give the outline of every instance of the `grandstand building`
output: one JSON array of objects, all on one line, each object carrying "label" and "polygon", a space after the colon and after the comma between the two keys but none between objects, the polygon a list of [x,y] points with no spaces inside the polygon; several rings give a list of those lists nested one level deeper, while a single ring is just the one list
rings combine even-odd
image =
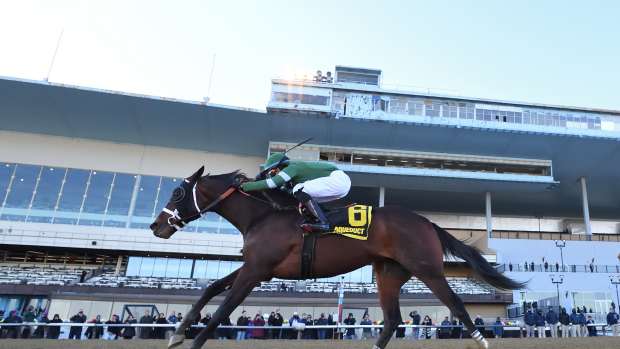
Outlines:
[{"label": "grandstand building", "polygon": [[[531,281],[528,289],[505,294],[475,282],[467,268],[457,261],[446,261],[451,283],[473,313],[486,317],[507,316],[508,305],[537,300],[545,305],[586,306],[596,312],[605,311],[616,296],[610,277],[620,274],[617,256],[620,251],[620,188],[618,184],[620,156],[620,111],[503,101],[436,94],[429,91],[399,91],[382,87],[380,70],[336,66],[334,77],[318,75],[305,81],[274,79],[267,112],[2,77],[0,83],[0,310],[19,309],[31,304],[67,318],[82,307],[89,315],[120,313],[124,304],[154,303],[161,312],[186,311],[205,285],[240,266],[242,238],[232,225],[212,212],[169,240],[156,239],[148,228],[180,180],[204,164],[211,174],[240,170],[253,175],[270,152],[286,149],[300,140],[313,136],[313,140],[290,153],[293,158],[333,162],[352,176],[353,187],[347,200],[376,205],[402,205],[417,211],[483,251],[486,258],[514,278]],[[268,312],[278,307],[286,316],[295,311],[314,314],[335,312],[338,277],[322,280],[263,283],[242,306],[251,312]],[[373,319],[382,319],[370,265],[345,275],[346,291],[345,309],[362,313],[367,309]],[[403,287],[402,311],[404,319],[413,308],[438,320],[448,313],[419,281],[413,280]],[[557,289],[550,276],[562,280]],[[218,297],[206,309],[213,311]]]}]

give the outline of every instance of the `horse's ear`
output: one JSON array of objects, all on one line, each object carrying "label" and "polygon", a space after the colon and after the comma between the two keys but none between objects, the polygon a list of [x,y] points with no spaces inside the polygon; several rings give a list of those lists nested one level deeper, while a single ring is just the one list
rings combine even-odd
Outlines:
[{"label": "horse's ear", "polygon": [[189,180],[192,181],[196,181],[201,178],[201,177],[204,172],[204,166],[201,166],[195,173],[190,176]]}]

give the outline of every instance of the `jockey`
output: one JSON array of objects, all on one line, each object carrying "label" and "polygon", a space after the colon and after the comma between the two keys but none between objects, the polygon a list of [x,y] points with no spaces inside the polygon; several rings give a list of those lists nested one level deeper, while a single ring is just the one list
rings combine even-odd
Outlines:
[{"label": "jockey", "polygon": [[314,232],[325,232],[330,230],[330,225],[324,213],[318,204],[320,202],[327,202],[342,198],[348,194],[351,186],[350,178],[333,164],[321,162],[291,161],[284,153],[278,152],[272,154],[261,167],[263,173],[267,173],[267,179],[243,183],[240,188],[245,191],[252,191],[279,188],[287,184],[292,185],[292,194],[314,218],[315,222],[304,222],[301,226],[303,230]]}]

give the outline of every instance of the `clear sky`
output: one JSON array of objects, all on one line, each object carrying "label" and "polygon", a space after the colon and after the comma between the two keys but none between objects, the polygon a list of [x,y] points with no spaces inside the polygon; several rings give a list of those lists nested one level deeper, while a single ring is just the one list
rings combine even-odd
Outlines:
[{"label": "clear sky", "polygon": [[60,1],[0,0],[0,75],[40,80],[47,76],[56,44],[64,27],[64,33],[49,80],[55,82],[200,101],[208,94],[211,66],[214,70],[209,96],[214,103],[263,109],[269,98],[271,77],[313,74],[316,69],[331,70],[336,64],[383,69],[386,84],[429,88],[466,96],[557,104],[620,109],[620,1],[436,1],[269,1]]}]

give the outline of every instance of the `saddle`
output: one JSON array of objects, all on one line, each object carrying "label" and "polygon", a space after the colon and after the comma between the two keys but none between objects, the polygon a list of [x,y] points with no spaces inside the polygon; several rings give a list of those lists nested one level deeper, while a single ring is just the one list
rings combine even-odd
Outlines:
[{"label": "saddle", "polygon": [[372,206],[354,204],[346,207],[330,209],[325,209],[324,211],[332,227],[332,231],[323,233],[303,233],[303,240],[301,258],[301,279],[312,279],[314,274],[313,271],[316,243],[317,239],[323,236],[334,234],[359,240],[367,240],[372,217]]}]

